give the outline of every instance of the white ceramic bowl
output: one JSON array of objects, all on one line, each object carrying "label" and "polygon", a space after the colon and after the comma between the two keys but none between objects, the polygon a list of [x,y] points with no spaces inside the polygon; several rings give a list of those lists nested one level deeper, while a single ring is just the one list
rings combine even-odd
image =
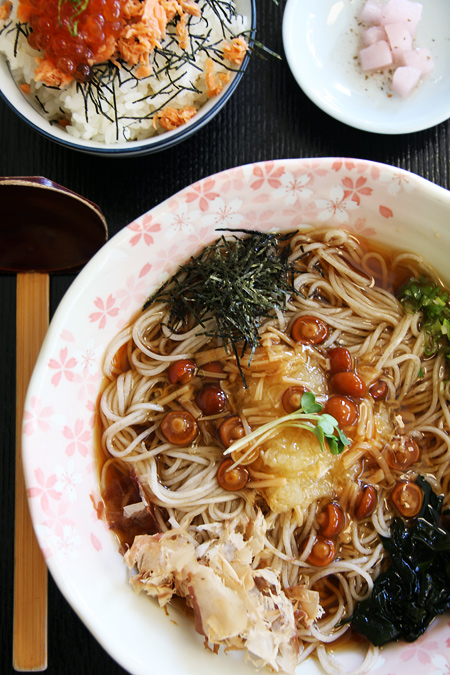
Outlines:
[{"label": "white ceramic bowl", "polygon": [[[217,237],[217,227],[293,230],[302,223],[319,223],[343,227],[356,234],[419,253],[433,263],[438,273],[450,282],[448,259],[450,251],[450,193],[418,176],[393,167],[357,159],[323,158],[270,161],[234,168],[195,183],[129,224],[107,243],[77,277],[55,313],[34,372],[26,400],[23,433],[23,453],[26,481],[33,522],[51,573],[65,597],[106,650],[133,675],[211,675],[228,675],[232,666],[236,675],[254,675],[254,670],[236,655],[218,656],[204,649],[203,641],[187,618],[171,609],[169,617],[147,597],[135,595],[127,581],[127,573],[115,542],[94,508],[100,500],[94,456],[96,403],[101,385],[102,358],[108,342],[142,305],[148,295],[160,285],[186,258]],[[383,649],[376,675],[422,673],[420,663],[438,664],[444,661],[450,632],[448,621],[441,620],[416,643],[407,646],[399,644]],[[300,675],[312,675],[321,672],[311,660],[298,669]]]},{"label": "white ceramic bowl", "polygon": [[[147,139],[107,144],[96,141],[79,139],[69,135],[59,124],[52,124],[31,104],[20,90],[11,75],[6,59],[0,54],[0,94],[5,101],[20,118],[45,137],[66,147],[94,155],[127,157],[143,155],[161,151],[176,145],[191,136],[206,125],[222,108],[230,98],[242,78],[250,57],[248,52],[238,71],[232,74],[229,82],[224,87],[220,95],[210,98],[193,118],[178,128]],[[256,9],[255,0],[235,0],[237,13],[247,17],[252,41],[254,36],[256,21]]]},{"label": "white ceramic bowl", "polygon": [[450,42],[449,38],[450,14],[450,3],[446,0],[428,0],[422,3],[424,9],[418,28],[414,46],[429,47],[435,65],[434,70],[421,82],[416,90],[406,99],[389,95],[389,87],[385,83],[386,78],[379,75],[366,77],[359,67],[357,59],[361,29],[357,18],[366,0],[323,0],[313,3],[309,0],[288,0],[283,17],[283,40],[287,61],[296,80],[306,95],[321,109],[338,120],[358,129],[383,134],[403,134],[427,129],[450,118]]}]

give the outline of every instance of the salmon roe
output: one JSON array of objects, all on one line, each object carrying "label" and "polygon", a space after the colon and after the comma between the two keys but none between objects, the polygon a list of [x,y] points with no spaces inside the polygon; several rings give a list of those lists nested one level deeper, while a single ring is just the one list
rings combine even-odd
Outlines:
[{"label": "salmon roe", "polygon": [[93,64],[108,60],[124,25],[123,16],[123,7],[126,0],[20,0],[29,7],[29,20],[32,30],[28,37],[28,42],[32,48],[42,51],[47,59],[63,73],[80,81],[88,80],[91,76],[91,68]]}]

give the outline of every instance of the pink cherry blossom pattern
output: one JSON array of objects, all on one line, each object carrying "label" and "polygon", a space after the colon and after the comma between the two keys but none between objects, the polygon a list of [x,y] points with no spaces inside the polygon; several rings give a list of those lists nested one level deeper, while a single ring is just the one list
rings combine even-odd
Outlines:
[{"label": "pink cherry blossom pattern", "polygon": [[368,163],[364,161],[359,161],[347,158],[344,158],[337,160],[332,163],[332,171],[339,172],[342,168],[350,172],[354,172],[363,173],[367,171]]},{"label": "pink cherry blossom pattern", "polygon": [[48,364],[49,368],[58,371],[51,377],[51,382],[54,386],[58,386],[62,377],[71,382],[74,382],[74,369],[77,364],[75,357],[69,357],[68,348],[65,347],[59,351],[59,361],[56,359],[50,359]]},{"label": "pink cherry blossom pattern", "polygon": [[368,173],[369,173],[371,179],[375,182],[379,181],[381,176],[381,171],[380,167],[376,164],[370,164]]},{"label": "pink cherry blossom pattern", "polygon": [[247,212],[246,217],[247,226],[250,229],[258,229],[267,230],[272,226],[273,220],[275,214],[274,210],[269,208],[265,210],[252,210]]},{"label": "pink cherry blossom pattern", "polygon": [[95,476],[94,480],[97,481],[97,464],[95,460],[96,459],[89,458],[87,459],[92,461],[87,461],[85,468],[86,476],[94,474],[93,475]]},{"label": "pink cherry blossom pattern", "polygon": [[408,193],[412,191],[414,188],[411,175],[399,169],[398,171],[390,172],[381,169],[379,181],[388,184],[388,192],[392,195],[397,195],[399,192],[404,191]]},{"label": "pink cherry blossom pattern", "polygon": [[393,216],[393,212],[389,207],[382,205],[379,206],[379,211],[381,215],[385,218],[392,218]]},{"label": "pink cherry blossom pattern", "polygon": [[242,204],[241,200],[237,199],[226,201],[220,197],[215,202],[208,214],[209,215],[204,217],[203,221],[208,224],[217,228],[234,228],[239,226],[243,222],[244,217],[240,211]]},{"label": "pink cherry blossom pattern", "polygon": [[355,180],[349,176],[342,179],[342,184],[344,188],[344,193],[346,197],[351,199],[359,205],[361,201],[361,196],[371,196],[373,189],[367,185],[367,178],[360,176]]},{"label": "pink cherry blossom pattern", "polygon": [[219,195],[219,193],[214,191],[215,185],[215,179],[211,178],[207,178],[194,184],[188,189],[187,189],[185,198],[187,203],[192,203],[198,200],[199,207],[202,212],[208,211],[210,202],[213,202]]},{"label": "pink cherry blossom pattern", "polygon": [[310,180],[314,182],[314,177],[322,177],[326,176],[330,172],[325,168],[324,168],[320,160],[302,161],[300,166],[296,167],[296,175],[300,176],[305,175],[309,176]]},{"label": "pink cherry blossom pattern", "polygon": [[87,420],[87,424],[90,429],[94,429],[98,418],[98,410],[94,400],[88,400],[85,405],[86,409],[90,415]]},{"label": "pink cherry blossom pattern", "polygon": [[55,485],[58,491],[71,502],[75,502],[77,499],[77,490],[76,486],[81,484],[83,480],[83,475],[75,471],[74,460],[69,460],[66,466],[60,466],[55,469],[57,481]]},{"label": "pink cherry blossom pattern", "polygon": [[407,662],[413,660],[414,662],[418,662],[422,664],[431,664],[431,658],[434,653],[439,650],[439,643],[428,638],[427,634],[423,634],[419,639],[402,649],[399,657],[402,662]]},{"label": "pink cherry blossom pattern", "polygon": [[69,519],[66,515],[69,509],[69,502],[61,500],[59,502],[50,504],[48,506],[44,511],[45,517],[41,524],[55,533],[57,537],[63,536],[63,530],[64,526],[69,525],[73,526],[74,524],[73,520]]},{"label": "pink cherry blossom pattern", "polygon": [[141,269],[138,276],[140,278],[142,278],[148,274],[151,270],[152,266],[150,263],[146,263]]},{"label": "pink cherry blossom pattern", "polygon": [[130,306],[140,306],[145,302],[147,286],[145,281],[131,275],[126,278],[126,284],[124,288],[119,289],[116,293],[121,312],[125,312]]},{"label": "pink cherry blossom pattern", "polygon": [[161,225],[158,223],[152,223],[153,217],[151,214],[146,214],[141,218],[128,225],[128,229],[135,233],[131,238],[129,243],[134,247],[142,239],[144,243],[148,246],[152,245],[154,242],[153,233],[161,231]]},{"label": "pink cherry blossom pattern", "polygon": [[202,248],[206,245],[211,241],[211,229],[208,227],[201,227],[195,229],[187,238],[194,251],[198,249]]},{"label": "pink cherry blossom pattern", "polygon": [[268,161],[270,162],[265,162],[259,165],[254,165],[253,170],[253,175],[255,176],[255,180],[249,184],[254,191],[261,190],[266,183],[272,188],[279,188],[281,185],[280,177],[285,173],[285,168],[280,165],[276,165],[274,161]]},{"label": "pink cherry blossom pattern", "polygon": [[61,339],[66,342],[73,343],[75,340],[73,333],[66,329],[61,330]]},{"label": "pink cherry blossom pattern", "polygon": [[169,197],[167,201],[167,207],[171,213],[175,213],[179,210],[180,206],[180,201],[177,195],[173,197]]},{"label": "pink cherry blossom pattern", "polygon": [[299,223],[314,223],[318,218],[318,212],[315,203],[309,199],[305,201],[299,199],[295,205],[284,208],[281,213],[282,213],[283,218],[286,218],[286,222],[290,222],[291,227],[294,230],[298,227]]},{"label": "pink cherry blossom pattern", "polygon": [[38,485],[30,486],[27,490],[27,496],[31,499],[39,498],[41,508],[44,513],[49,513],[50,509],[50,500],[57,501],[61,500],[61,493],[57,488],[57,477],[55,473],[53,473],[47,477],[41,468],[37,468],[34,472],[34,474]]},{"label": "pink cherry blossom pattern", "polygon": [[176,268],[176,263],[180,264],[185,261],[189,254],[186,250],[182,251],[178,250],[178,246],[175,244],[168,248],[158,251],[158,260],[153,264],[153,269],[159,272],[170,273]]},{"label": "pink cherry blossom pattern", "polygon": [[98,539],[99,538],[92,533],[90,535],[91,542],[93,546],[96,551],[101,551],[103,547],[101,541]]},{"label": "pink cherry blossom pattern", "polygon": [[96,345],[94,340],[90,339],[82,345],[83,349],[75,349],[72,355],[76,358],[77,364],[74,370],[74,382],[80,383],[77,396],[78,400],[83,400],[87,397],[95,397],[98,388],[101,375],[99,363],[104,351],[104,345]]},{"label": "pink cherry blossom pattern", "polygon": [[309,184],[311,181],[311,175],[305,174],[301,176],[297,176],[290,173],[284,176],[282,181],[286,204],[290,205],[294,205],[301,199],[307,200],[313,193],[311,189],[309,189]]},{"label": "pink cherry blossom pattern", "polygon": [[89,429],[85,429],[85,420],[78,418],[75,422],[73,428],[66,426],[63,429],[63,436],[70,441],[65,450],[65,454],[69,457],[78,452],[82,457],[86,457],[89,451],[87,443],[91,440],[91,432]]},{"label": "pink cherry blossom pattern", "polygon": [[31,409],[25,409],[23,417],[24,422],[23,429],[23,433],[29,436],[34,433],[36,426],[43,432],[47,432],[51,429],[49,421],[54,412],[52,406],[42,406],[40,399],[36,397],[31,397],[30,401]]},{"label": "pink cherry blossom pattern", "polygon": [[236,193],[245,188],[245,175],[242,167],[238,167],[227,171],[224,171],[221,175],[222,184],[221,187],[221,193],[225,194],[231,191]]},{"label": "pink cherry blossom pattern", "polygon": [[[90,340],[84,345],[82,350],[75,350],[75,356],[77,363],[75,371],[83,377],[86,377],[90,375],[96,375],[98,371],[98,367],[97,363],[98,359],[98,353],[99,349],[95,347],[93,340]],[[100,351],[102,351],[101,347]]]},{"label": "pink cherry blossom pattern", "polygon": [[336,186],[330,189],[330,195],[329,199],[320,199],[316,200],[316,205],[318,209],[318,219],[321,221],[328,221],[334,218],[341,224],[348,222],[349,216],[349,211],[356,209],[359,206],[353,201],[349,200],[346,196],[344,189],[340,186]]},{"label": "pink cherry blossom pattern", "polygon": [[170,238],[172,238],[176,236],[184,233],[188,233],[192,232],[195,228],[195,221],[186,209],[186,211],[180,209],[178,213],[174,214],[172,218],[170,223],[165,229],[165,235]]},{"label": "pink cherry blossom pattern", "polygon": [[376,235],[376,231],[373,227],[368,227],[366,218],[358,218],[353,225],[346,224],[346,229],[351,232],[353,232],[357,235],[360,235],[366,237],[372,237]]},{"label": "pink cherry blossom pattern", "polygon": [[79,401],[83,401],[90,397],[95,397],[98,392],[99,384],[100,379],[98,374],[92,375],[87,374],[81,382],[80,386],[77,393],[77,398]]},{"label": "pink cherry blossom pattern", "polygon": [[106,299],[106,301],[99,297],[96,298],[94,302],[99,311],[94,312],[89,315],[89,320],[92,322],[99,322],[98,327],[100,329],[104,329],[107,321],[107,317],[115,317],[119,312],[119,308],[116,304],[116,299],[111,293]]},{"label": "pink cherry blossom pattern", "polygon": [[82,539],[77,535],[74,523],[66,523],[62,525],[62,526],[60,535],[57,542],[57,547],[60,552],[63,556],[72,555],[78,548]]}]

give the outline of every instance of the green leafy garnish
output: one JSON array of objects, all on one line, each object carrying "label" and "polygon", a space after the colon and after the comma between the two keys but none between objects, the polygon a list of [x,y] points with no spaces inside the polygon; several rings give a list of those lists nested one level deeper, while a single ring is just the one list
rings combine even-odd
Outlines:
[{"label": "green leafy garnish", "polygon": [[422,510],[411,524],[407,525],[402,518],[396,517],[393,521],[390,532],[390,538],[381,537],[384,546],[390,557],[390,567],[375,580],[371,596],[357,605],[350,621],[353,628],[359,633],[365,635],[376,647],[400,638],[410,642],[416,640],[426,629],[436,616],[450,610],[450,533],[440,525],[443,498],[432,491],[430,484],[420,475],[416,482],[422,489],[424,496]]},{"label": "green leafy garnish", "polygon": [[89,0],[58,0],[58,21],[61,27],[62,26],[61,11],[62,6],[68,3],[72,6],[73,11],[70,17],[68,25],[68,29],[70,33],[73,37],[76,37],[78,33],[78,24],[80,15],[82,14],[89,4]]},{"label": "green leafy garnish", "polygon": [[[293,285],[295,268],[295,263],[289,260],[290,249],[288,241],[292,236],[266,233],[249,230],[225,230],[245,234],[244,239],[233,235],[229,238],[222,237],[211,245],[204,248],[200,254],[181,266],[175,275],[164,284],[144,305],[144,309],[157,301],[165,301],[170,307],[169,328],[175,333],[184,330],[189,324],[189,317],[193,316],[204,329],[205,334],[220,339],[227,351],[230,347],[235,354],[244,384],[245,380],[240,364],[246,348],[250,346],[249,364],[260,339],[258,329],[264,317],[274,316],[274,309],[283,310],[288,299],[297,292]],[[210,319],[214,319],[213,326],[206,328],[205,324]]]},{"label": "green leafy garnish", "polygon": [[301,400],[301,406],[300,410],[306,413],[314,413],[322,411],[322,405],[316,401],[315,395],[311,392],[303,392]]},{"label": "green leafy garnish", "polygon": [[439,285],[431,279],[424,277],[412,278],[400,289],[397,295],[405,311],[409,313],[421,312],[423,316],[423,327],[425,335],[424,356],[432,356],[442,349],[445,353],[446,358],[450,360],[450,305],[448,301],[448,293]]},{"label": "green leafy garnish", "polygon": [[283,427],[295,427],[309,430],[315,435],[319,442],[321,450],[324,451],[326,442],[331,453],[335,455],[341,453],[351,443],[343,431],[339,429],[337,420],[329,414],[316,414],[322,410],[322,405],[316,402],[315,395],[310,392],[305,392],[301,399],[301,406],[297,411],[276,419],[257,428],[249,434],[234,442],[224,453],[226,455],[244,448],[249,445],[250,449],[268,438],[272,433]]}]

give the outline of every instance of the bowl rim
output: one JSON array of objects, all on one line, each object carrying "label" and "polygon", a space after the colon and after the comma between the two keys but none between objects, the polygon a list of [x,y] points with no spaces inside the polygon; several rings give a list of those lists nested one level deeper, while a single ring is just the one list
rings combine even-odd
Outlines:
[{"label": "bowl rim", "polygon": [[[195,115],[192,120],[178,128],[149,138],[130,141],[121,141],[121,143],[101,146],[100,142],[91,141],[97,145],[84,145],[85,141],[81,139],[77,139],[67,134],[67,139],[61,136],[57,136],[29,119],[24,112],[18,109],[0,86],[0,96],[12,111],[28,126],[45,138],[62,146],[82,153],[100,156],[136,156],[160,152],[176,145],[192,135],[213,119],[228,101],[238,86],[248,66],[251,56],[251,48],[255,41],[256,29],[256,0],[247,0],[250,6],[249,18],[250,26],[248,30],[250,48],[247,52],[242,63],[230,82],[216,100],[210,99],[213,103],[208,110],[200,116]],[[10,71],[9,63],[2,54],[0,57],[6,65],[11,77],[11,86],[18,87]],[[43,122],[51,128],[53,124],[41,115]],[[24,99],[25,104],[35,110],[31,104]]]},{"label": "bowl rim", "polygon": [[[194,184],[185,187],[158,204],[137,219],[139,220],[155,210],[162,212],[170,211],[170,202],[181,195],[186,194],[193,185],[204,186],[213,178],[228,175],[239,176],[239,170],[264,169],[272,163],[276,172],[277,166],[294,167],[298,165],[307,166],[316,162],[319,168],[325,168],[328,174],[332,175],[335,162],[341,165],[363,163],[368,169],[387,170],[391,176],[395,173],[407,177],[420,189],[426,189],[430,195],[430,199],[438,204],[443,204],[450,212],[450,192],[444,188],[423,177],[404,169],[370,160],[332,157],[306,158],[277,159],[272,162],[265,161],[251,163],[237,167],[233,167],[201,179]],[[54,342],[59,339],[58,330],[64,328],[64,321],[80,297],[90,274],[94,273],[97,279],[104,273],[104,263],[109,251],[115,249],[113,244],[123,242],[127,226],[115,234],[90,261],[70,286],[54,315],[27,393],[27,405],[31,396],[39,393],[39,386],[44,378],[42,373],[43,359],[49,357]],[[71,606],[97,640],[112,657],[125,668],[131,668],[130,672],[137,673],[145,672],[136,668],[132,658],[127,662],[118,646],[111,644],[102,627],[100,628],[96,617],[85,602],[84,593],[80,593],[73,581],[68,577],[63,558],[49,557],[46,562],[57,585]],[[37,521],[38,505],[29,497],[29,503],[35,529]],[[32,467],[29,461],[24,463],[26,483],[30,486]],[[129,587],[124,577],[117,589],[117,593],[126,595]],[[24,447],[30,444],[29,439],[23,436]],[[230,660],[228,666],[234,667],[235,662]],[[111,579],[116,580],[115,573],[111,573]],[[258,180],[262,174],[258,174],[254,174]],[[236,663],[236,673],[240,674]],[[147,670],[146,674],[155,671]]]}]

